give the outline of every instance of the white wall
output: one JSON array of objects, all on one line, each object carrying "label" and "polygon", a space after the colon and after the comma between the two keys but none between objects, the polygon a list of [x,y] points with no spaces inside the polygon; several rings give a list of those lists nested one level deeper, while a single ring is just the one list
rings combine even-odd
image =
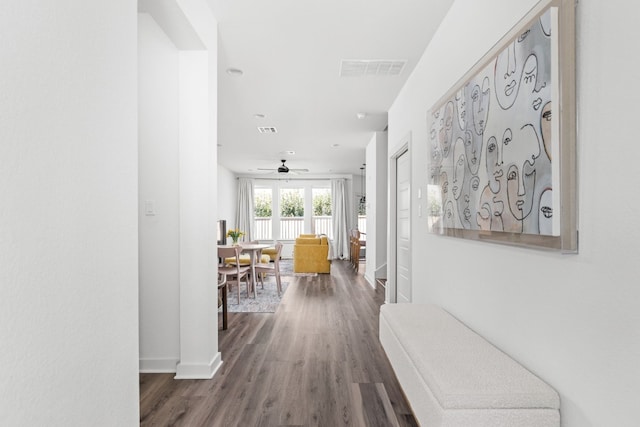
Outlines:
[{"label": "white wall", "polygon": [[[149,14],[139,14],[138,28],[139,74],[139,187],[140,207],[139,211],[140,267],[140,370],[146,372],[174,372],[180,355],[179,316],[180,252],[179,177],[179,143],[178,104],[179,52],[173,43]],[[147,214],[145,204],[153,203],[154,215]]]},{"label": "white wall", "polygon": [[[140,276],[141,372],[176,372],[176,378],[210,378],[221,363],[217,347],[217,289],[212,285],[216,279],[215,252],[216,246],[217,178],[216,174],[217,92],[217,25],[207,5],[201,0],[140,1],[141,12],[139,25],[140,99]],[[151,202],[155,215],[146,214]]]},{"label": "white wall", "polygon": [[[637,255],[640,251],[640,229],[636,224],[640,201],[634,196],[640,187],[640,176],[631,161],[619,162],[640,156],[640,146],[633,138],[638,107],[632,93],[631,75],[620,71],[637,69],[639,56],[627,54],[628,41],[640,39],[640,28],[635,24],[640,6],[619,0],[604,3],[593,0],[581,0],[577,6],[577,36],[578,150],[580,255],[563,255],[427,234],[425,221],[417,216],[418,203],[425,209],[425,199],[418,200],[415,193],[412,216],[413,252],[412,292],[415,302],[434,302],[442,306],[545,380],[560,393],[562,425],[568,427],[637,426],[637,399],[640,394],[640,321]],[[412,180],[414,189],[423,188],[426,182],[427,139],[425,118],[428,109],[536,2],[532,0],[494,0],[482,2],[457,0],[389,113],[390,145],[394,147],[409,130],[413,135]]]},{"label": "white wall", "polygon": [[63,0],[55,2],[37,1],[4,2],[0,16],[0,196],[0,362],[0,421],[6,426],[134,426],[139,424],[138,397],[137,177],[137,99],[136,4],[129,1],[89,2],[78,0]]},{"label": "white wall", "polygon": [[217,218],[221,220],[226,220],[228,229],[235,226],[235,222],[237,207],[238,181],[234,173],[225,167],[218,164],[218,170],[217,174],[218,178],[218,182],[217,186],[218,190],[218,213]]},{"label": "white wall", "polygon": [[375,278],[386,278],[387,246],[387,185],[388,155],[387,132],[376,132],[366,148],[366,198],[367,212],[366,259],[365,278],[371,286],[375,286]]}]

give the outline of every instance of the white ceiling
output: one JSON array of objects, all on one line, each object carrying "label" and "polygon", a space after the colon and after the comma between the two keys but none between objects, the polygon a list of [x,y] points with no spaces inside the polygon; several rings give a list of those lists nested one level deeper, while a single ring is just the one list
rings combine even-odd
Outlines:
[{"label": "white ceiling", "polygon": [[[281,159],[286,159],[289,168],[309,168],[309,174],[358,174],[365,159],[365,148],[375,132],[384,130],[387,125],[387,112],[404,83],[412,71],[453,0],[208,0],[219,25],[218,130],[218,162],[234,172],[245,175],[260,173],[256,168],[277,168]],[[399,76],[380,76],[339,77],[341,60],[406,60],[407,64]],[[260,133],[257,127],[275,127],[278,133]],[[231,75],[225,71],[231,67],[244,71],[241,76]],[[366,112],[365,119],[357,119],[357,113]],[[295,151],[294,155],[282,153],[290,150]],[[255,114],[264,114],[265,118],[256,118]]]}]

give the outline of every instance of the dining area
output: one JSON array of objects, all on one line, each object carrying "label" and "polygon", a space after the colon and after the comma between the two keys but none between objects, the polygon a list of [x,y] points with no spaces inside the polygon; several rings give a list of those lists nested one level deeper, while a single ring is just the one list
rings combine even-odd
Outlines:
[{"label": "dining area", "polygon": [[[230,245],[218,245],[217,251],[218,261],[218,288],[219,294],[218,307],[222,309],[222,329],[226,331],[228,323],[229,304],[240,306],[243,298],[258,300],[258,282],[264,291],[266,275],[271,275],[275,276],[275,287],[279,298],[282,292],[282,285],[279,264],[283,245],[279,242],[274,245],[259,243],[258,241],[238,242],[235,238],[236,242]],[[262,254],[262,250],[272,249],[273,256]],[[229,296],[233,293],[236,298],[231,302]]]}]

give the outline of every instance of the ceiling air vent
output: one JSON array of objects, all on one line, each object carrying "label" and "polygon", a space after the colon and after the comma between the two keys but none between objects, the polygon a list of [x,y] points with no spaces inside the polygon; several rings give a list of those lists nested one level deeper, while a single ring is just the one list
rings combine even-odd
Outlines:
[{"label": "ceiling air vent", "polygon": [[340,68],[340,77],[377,76],[397,76],[402,72],[407,62],[406,60],[342,60]]},{"label": "ceiling air vent", "polygon": [[277,129],[274,127],[258,127],[259,132],[262,133],[277,133]]}]

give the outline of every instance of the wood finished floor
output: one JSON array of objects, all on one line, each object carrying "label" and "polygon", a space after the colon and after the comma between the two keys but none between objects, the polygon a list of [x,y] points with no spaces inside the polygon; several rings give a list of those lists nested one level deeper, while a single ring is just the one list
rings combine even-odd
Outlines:
[{"label": "wood finished floor", "polygon": [[229,313],[228,331],[219,331],[219,350],[222,354],[223,364],[212,380],[173,380],[173,374],[140,374],[141,426],[323,426],[413,426],[417,425],[378,339],[378,309],[384,300],[384,290],[380,287],[374,291],[364,280],[362,270],[355,274],[347,262],[333,261],[331,275],[324,274],[313,277],[286,277],[290,284],[276,313]]}]

